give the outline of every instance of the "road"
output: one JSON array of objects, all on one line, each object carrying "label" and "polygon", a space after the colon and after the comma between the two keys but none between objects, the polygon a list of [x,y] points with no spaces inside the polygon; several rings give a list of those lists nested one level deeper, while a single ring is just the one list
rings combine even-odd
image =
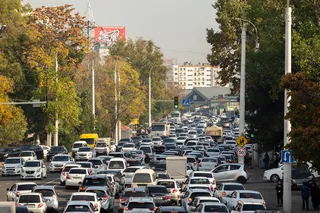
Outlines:
[{"label": "road", "polygon": [[[248,172],[251,177],[245,186],[249,190],[256,190],[260,192],[263,196],[266,201],[268,209],[280,209],[280,207],[277,207],[276,193],[275,188],[275,184],[268,181],[265,181],[262,179],[263,171],[262,169],[257,169],[253,170],[248,170]],[[48,173],[47,179],[39,180],[29,180],[35,182],[39,185],[55,185],[56,190],[59,194],[59,205],[61,212],[66,205],[67,201],[72,193],[77,191],[78,189],[66,190],[64,186],[60,186],[59,178],[61,173]],[[7,193],[6,189],[10,187],[15,183],[21,181],[19,176],[3,177],[0,176],[0,201],[6,201],[6,193]],[[300,191],[292,191],[292,212],[298,213],[303,212],[301,207],[302,203],[300,196]],[[311,204],[311,200],[309,204],[310,209],[312,209]]]}]

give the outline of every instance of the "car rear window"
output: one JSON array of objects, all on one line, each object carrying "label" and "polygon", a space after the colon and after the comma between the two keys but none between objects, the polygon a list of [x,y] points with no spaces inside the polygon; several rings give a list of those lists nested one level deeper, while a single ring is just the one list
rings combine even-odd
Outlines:
[{"label": "car rear window", "polygon": [[219,203],[219,200],[214,200],[216,199],[212,200],[208,200],[202,199],[204,200],[200,200],[200,203],[212,202],[216,203],[215,202]]},{"label": "car rear window", "polygon": [[91,152],[91,148],[87,147],[83,147],[79,148],[78,152]]},{"label": "car rear window", "polygon": [[71,168],[77,168],[77,166],[67,166],[64,168],[64,172],[69,172]]},{"label": "car rear window", "polygon": [[98,142],[97,144],[96,142],[96,147],[107,147],[107,143],[102,142]]},{"label": "car rear window", "polygon": [[190,198],[192,198],[192,200],[196,197],[207,196],[211,197],[210,193],[208,192],[195,192],[191,194]]},{"label": "car rear window", "polygon": [[261,204],[244,204],[243,207],[242,211],[250,211],[261,210],[265,210],[265,207]]},{"label": "car rear window", "polygon": [[94,196],[84,195],[73,195],[71,199],[71,201],[95,201],[95,197]]},{"label": "car rear window", "polygon": [[166,188],[167,187],[162,187],[158,186],[160,187],[148,187],[149,194],[150,193],[152,194],[157,193],[162,193],[167,194],[168,192]]},{"label": "car rear window", "polygon": [[34,190],[34,192],[40,193],[45,197],[51,197],[55,194],[54,193],[52,190],[48,189],[38,189]]},{"label": "car rear window", "polygon": [[131,143],[126,143],[128,144],[124,144],[123,147],[124,148],[134,148],[135,146],[135,145]]},{"label": "car rear window", "polygon": [[106,196],[106,195],[105,191],[101,190],[86,190],[86,192],[96,193],[96,194],[98,198],[102,198]]},{"label": "car rear window", "polygon": [[224,188],[224,190],[228,191],[243,190],[244,190],[244,187],[240,185],[225,185]]},{"label": "car rear window", "polygon": [[251,199],[262,199],[261,195],[257,193],[240,193],[240,198]]},{"label": "car rear window", "polygon": [[69,172],[69,174],[86,174],[86,170],[84,169],[71,169]]},{"label": "car rear window", "polygon": [[175,185],[173,181],[159,181],[158,180],[157,185],[162,185],[166,187],[167,188],[175,188]]},{"label": "car rear window", "polygon": [[53,161],[68,161],[69,159],[69,157],[67,156],[54,156],[52,160]]},{"label": "car rear window", "polygon": [[128,206],[129,209],[139,208],[143,209],[154,208],[154,204],[150,202],[130,202]]},{"label": "car rear window", "polygon": [[124,169],[124,163],[121,161],[110,161],[108,167],[110,169]]},{"label": "car rear window", "polygon": [[17,190],[17,191],[21,191],[28,190],[32,191],[33,189],[36,185],[34,184],[25,184],[21,185],[18,185]]},{"label": "car rear window", "polygon": [[125,193],[124,191],[123,197],[146,197],[148,196],[146,192],[138,191],[126,191]]},{"label": "car rear window", "polygon": [[21,195],[20,200],[19,198],[19,203],[40,203],[40,196],[38,195]]},{"label": "car rear window", "polygon": [[95,160],[88,160],[88,162],[91,162],[94,166],[99,165],[103,164],[102,163],[102,161],[97,159],[93,159]]},{"label": "car rear window", "polygon": [[204,179],[202,179],[198,178],[196,179],[192,179],[190,180],[190,184],[210,184],[209,180],[207,179],[202,178]]},{"label": "car rear window", "polygon": [[86,186],[105,186],[107,185],[107,181],[105,179],[101,178],[87,178],[83,181],[83,185]]},{"label": "car rear window", "polygon": [[209,205],[211,206],[207,205],[209,206],[205,206],[205,208],[204,212],[229,212],[227,208],[224,206],[219,206]]},{"label": "car rear window", "polygon": [[89,163],[78,163],[84,168],[91,168],[91,164]]},{"label": "car rear window", "polygon": [[202,177],[213,178],[213,175],[210,173],[194,173],[193,176],[196,177]]},{"label": "car rear window", "polygon": [[208,159],[204,158],[203,160],[202,158],[202,162],[209,162],[216,163],[217,161],[217,159],[216,158]]},{"label": "car rear window", "polygon": [[151,181],[151,179],[150,174],[146,173],[136,173],[133,178],[133,182],[136,183],[150,183]]},{"label": "car rear window", "polygon": [[73,148],[78,148],[83,146],[83,144],[81,143],[75,143],[73,146]]},{"label": "car rear window", "polygon": [[67,212],[89,212],[90,210],[88,206],[84,205],[69,205],[66,211]]}]

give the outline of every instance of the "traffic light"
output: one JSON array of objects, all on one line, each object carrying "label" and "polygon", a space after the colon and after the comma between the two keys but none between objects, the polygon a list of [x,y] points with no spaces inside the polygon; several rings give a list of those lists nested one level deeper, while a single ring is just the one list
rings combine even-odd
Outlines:
[{"label": "traffic light", "polygon": [[177,109],[178,109],[179,103],[179,101],[178,96],[175,96],[174,99],[174,108]]},{"label": "traffic light", "polygon": [[250,135],[251,138],[254,138],[254,134],[252,132]]}]

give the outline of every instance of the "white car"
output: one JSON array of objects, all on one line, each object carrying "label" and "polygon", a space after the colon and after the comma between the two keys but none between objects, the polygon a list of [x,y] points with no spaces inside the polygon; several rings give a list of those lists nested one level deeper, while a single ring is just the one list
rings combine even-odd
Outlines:
[{"label": "white car", "polygon": [[163,179],[159,180],[158,178],[157,185],[162,185],[166,186],[166,188],[170,190],[170,193],[171,201],[175,202],[175,204],[178,204],[180,201],[180,188],[175,180],[171,179]]},{"label": "white car", "polygon": [[86,192],[91,192],[96,193],[99,201],[100,201],[101,205],[101,209],[102,209],[106,212],[112,212],[113,198],[109,193],[109,192],[107,187],[99,186],[91,186],[86,189]]},{"label": "white car", "polygon": [[137,171],[139,169],[145,169],[145,166],[130,166],[126,168],[122,173],[122,179],[124,180],[125,186],[126,187],[131,186],[132,180],[132,178],[136,170]]},{"label": "white car", "polygon": [[89,170],[90,169],[84,168],[71,168],[68,173],[66,178],[65,185],[66,189],[70,188],[70,186],[72,187],[77,186],[77,187],[81,185],[82,184],[78,184],[83,181],[83,180],[86,175],[90,175]]},{"label": "white car", "polygon": [[99,201],[96,193],[86,192],[73,192],[71,196],[68,203],[70,202],[77,201],[90,201],[92,204],[96,213],[100,213],[100,211],[101,205]]},{"label": "white car", "polygon": [[210,182],[208,178],[204,177],[189,177],[187,184],[188,187],[192,187],[194,185],[200,185],[209,189],[212,191],[214,191],[214,186],[216,186],[211,183],[213,182]]},{"label": "white car", "polygon": [[163,142],[161,138],[159,137],[152,137],[152,139],[153,145],[157,146],[158,145],[162,145]]},{"label": "white car", "polygon": [[184,142],[189,138],[186,136],[181,136],[177,137],[177,140],[175,141],[180,142],[186,143]]},{"label": "white car", "polygon": [[65,185],[65,181],[70,169],[73,168],[80,168],[81,166],[81,165],[73,163],[68,163],[70,164],[65,164],[62,169],[60,176],[60,184],[61,186]]},{"label": "white car", "polygon": [[265,171],[263,177],[264,180],[268,180],[273,182],[277,182],[281,179],[283,178],[283,165],[279,166],[281,167],[270,169]]},{"label": "white car", "polygon": [[95,158],[96,156],[96,152],[93,148],[89,147],[80,147],[78,150],[78,151],[75,156],[75,159],[78,160],[88,160],[92,158]]},{"label": "white car", "polygon": [[47,210],[47,206],[44,198],[41,193],[31,192],[33,193],[26,193],[21,195],[17,201],[17,206],[26,206],[30,212],[37,213],[45,213]]},{"label": "white car", "polygon": [[97,174],[96,169],[95,170],[94,166],[92,162],[76,162],[76,164],[81,165],[82,168],[87,168],[89,169],[89,173],[92,175],[93,175]]},{"label": "white car", "polygon": [[259,202],[248,201],[244,202],[243,201],[239,201],[236,207],[235,206],[235,210],[232,210],[231,213],[253,213],[258,210],[266,210],[265,206]]},{"label": "white car", "polygon": [[195,197],[188,207],[187,212],[195,212],[195,209],[199,204],[204,203],[220,203],[220,200],[214,197],[211,197],[202,196],[198,197]]},{"label": "white car", "polygon": [[219,159],[216,157],[206,157],[202,159],[201,160],[199,164],[199,170],[202,171],[210,171],[214,168],[219,165]]},{"label": "white car", "polygon": [[35,152],[33,151],[22,151],[19,156],[20,157],[24,159],[25,161],[30,160],[37,160],[37,156]]},{"label": "white car", "polygon": [[7,188],[7,201],[11,201],[16,202],[18,198],[19,198],[21,194],[28,193],[32,192],[33,188],[38,185],[37,184],[33,182],[19,182],[21,183],[17,183],[13,184],[10,188]]},{"label": "white car", "polygon": [[4,162],[2,168],[2,176],[13,175],[20,175],[22,166],[25,162],[23,158],[17,157],[8,157]]},{"label": "white car", "polygon": [[235,191],[226,197],[226,206],[231,210],[235,209],[239,201],[247,202],[247,201],[260,203],[264,205],[264,207],[266,207],[266,203],[263,197],[260,192],[256,191],[248,190],[243,190],[239,191]]},{"label": "white car", "polygon": [[135,144],[133,143],[127,143],[123,145],[121,149],[123,153],[124,152],[125,154],[125,152],[129,152],[137,150],[136,149]]},{"label": "white car", "polygon": [[245,188],[242,184],[238,183],[220,183],[222,184],[218,184],[214,191],[214,197],[218,198],[222,203],[226,203],[226,197],[232,193],[232,192],[236,191],[245,190]]},{"label": "white car", "polygon": [[83,201],[71,201],[69,202],[68,202],[63,212],[66,213],[74,213],[81,209],[81,212],[86,213],[90,213],[94,212],[94,208],[91,202]]},{"label": "white car", "polygon": [[70,156],[66,154],[57,154],[59,155],[55,155],[52,159],[49,166],[49,170],[50,172],[61,171],[63,169],[64,165],[70,163],[74,163],[74,159]]},{"label": "white car", "polygon": [[123,213],[154,213],[156,209],[155,202],[154,204],[153,198],[143,197],[145,198],[131,197],[128,202],[126,207],[124,209]]},{"label": "white car", "polygon": [[93,158],[89,160],[86,162],[91,162],[96,171],[96,173],[100,173],[98,172],[103,171],[107,170],[107,166],[104,162],[103,159],[99,158]]},{"label": "white car", "polygon": [[212,172],[200,171],[195,171],[191,173],[189,177],[204,177],[208,178],[209,181],[213,188],[214,190],[216,187],[216,182],[214,176]]},{"label": "white car", "polygon": [[113,193],[114,195],[120,192],[120,186],[118,181],[116,181],[116,178],[114,174],[109,174],[105,175],[107,176],[110,181],[110,182],[114,184],[114,191]]},{"label": "white car", "polygon": [[86,141],[76,141],[73,143],[72,150],[72,157],[75,157],[76,153],[78,152],[79,148],[83,147],[87,147],[88,146]]},{"label": "white car", "polygon": [[41,160],[29,160],[31,161],[26,161],[26,162],[21,169],[20,179],[39,179],[46,178],[47,176],[47,170],[45,165],[43,161]]},{"label": "white car", "polygon": [[202,203],[196,206],[194,212],[197,213],[203,213],[220,212],[229,213],[229,212],[227,208],[224,204],[215,202],[204,202],[206,203]]}]

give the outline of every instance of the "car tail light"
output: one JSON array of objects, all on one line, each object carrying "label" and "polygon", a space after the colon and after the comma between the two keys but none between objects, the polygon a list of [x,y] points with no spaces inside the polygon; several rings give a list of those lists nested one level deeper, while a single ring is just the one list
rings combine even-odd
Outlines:
[{"label": "car tail light", "polygon": [[192,198],[188,198],[188,202],[191,203],[192,202]]},{"label": "car tail light", "polygon": [[16,192],[16,197],[19,197],[20,196],[20,192]]},{"label": "car tail light", "polygon": [[68,174],[66,177],[66,179],[70,179],[70,175]]},{"label": "car tail light", "polygon": [[177,189],[173,189],[172,193],[178,192],[177,191]]},{"label": "car tail light", "polygon": [[124,202],[125,200],[126,202],[126,198],[120,198],[120,201]]},{"label": "car tail light", "polygon": [[172,197],[168,196],[164,196],[166,197],[163,199],[168,200]]},{"label": "car tail light", "polygon": [[39,203],[37,207],[40,208],[44,206],[44,204],[43,203]]},{"label": "car tail light", "polygon": [[157,209],[155,208],[149,208],[149,210],[154,211]]},{"label": "car tail light", "polygon": [[79,190],[81,191],[85,191],[87,189],[83,187],[80,187]]},{"label": "car tail light", "polygon": [[222,192],[222,196],[225,197],[226,196],[226,192]]},{"label": "car tail light", "polygon": [[134,208],[130,208],[126,207],[125,209],[126,211],[130,211]]}]

